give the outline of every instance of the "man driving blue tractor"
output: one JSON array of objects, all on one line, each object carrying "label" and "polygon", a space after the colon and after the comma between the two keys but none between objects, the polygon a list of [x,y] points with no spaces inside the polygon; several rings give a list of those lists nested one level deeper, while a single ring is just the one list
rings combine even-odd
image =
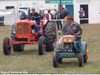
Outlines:
[{"label": "man driving blue tractor", "polygon": [[82,32],[82,30],[79,24],[74,22],[73,17],[69,16],[67,16],[63,19],[65,20],[61,22],[62,28],[59,28],[57,24],[56,28],[57,32],[56,33],[57,37],[54,50],[53,65],[54,67],[58,67],[58,63],[59,64],[61,63],[63,58],[78,58],[79,62],[79,66],[83,66],[85,62],[86,64],[87,62],[88,56],[87,51],[88,53],[87,46],[86,42],[81,39],[82,37],[81,38]]},{"label": "man driving blue tractor", "polygon": [[65,23],[63,28],[62,31],[64,35],[74,35],[75,37],[75,42],[76,40],[75,44],[74,44],[77,49],[75,50],[80,50],[81,48],[80,49],[81,41],[82,30],[79,24],[74,22],[73,19],[74,18],[70,16],[66,16],[68,17],[65,17]]}]

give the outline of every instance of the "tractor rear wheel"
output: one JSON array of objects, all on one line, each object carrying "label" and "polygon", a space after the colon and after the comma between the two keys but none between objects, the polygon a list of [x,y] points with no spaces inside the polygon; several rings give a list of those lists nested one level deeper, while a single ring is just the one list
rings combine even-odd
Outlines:
[{"label": "tractor rear wheel", "polygon": [[56,68],[58,67],[59,63],[57,57],[54,56],[53,59],[53,67]]},{"label": "tractor rear wheel", "polygon": [[11,53],[11,46],[10,39],[9,38],[5,38],[3,41],[3,51],[4,55],[10,55]]},{"label": "tractor rear wheel", "polygon": [[38,46],[39,50],[38,53],[39,55],[43,55],[45,53],[46,49],[45,41],[45,37],[43,36],[42,35],[39,39]]}]

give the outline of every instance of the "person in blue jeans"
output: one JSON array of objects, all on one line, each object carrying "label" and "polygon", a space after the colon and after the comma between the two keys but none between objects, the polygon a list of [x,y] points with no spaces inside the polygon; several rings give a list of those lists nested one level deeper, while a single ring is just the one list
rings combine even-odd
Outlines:
[{"label": "person in blue jeans", "polygon": [[32,16],[32,21],[33,19],[36,23],[35,28],[34,27],[36,33],[37,31],[37,34],[40,30],[40,23],[41,17],[37,12],[33,14],[35,15]]},{"label": "person in blue jeans", "polygon": [[77,53],[77,50],[81,50],[81,40],[82,30],[79,24],[75,22],[74,23],[73,17],[69,16],[68,16],[64,19],[66,20],[64,26],[62,30],[64,35],[74,35],[75,37],[75,43],[74,43],[76,50],[75,50]]}]

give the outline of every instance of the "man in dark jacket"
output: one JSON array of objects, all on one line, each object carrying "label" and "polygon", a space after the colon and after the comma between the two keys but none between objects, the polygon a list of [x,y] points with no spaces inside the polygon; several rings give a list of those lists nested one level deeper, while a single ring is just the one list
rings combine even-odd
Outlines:
[{"label": "man in dark jacket", "polygon": [[[59,5],[58,10],[58,12],[56,14],[56,19],[64,19],[68,14],[67,10],[61,5]],[[59,27],[59,29],[62,28],[61,23],[61,21],[57,21],[57,23]]]},{"label": "man in dark jacket", "polygon": [[61,5],[59,5],[58,10],[58,12],[56,14],[56,19],[64,19],[64,17],[68,15],[68,13],[66,9]]},{"label": "man in dark jacket", "polygon": [[62,29],[64,35],[74,35],[75,37],[75,44],[76,50],[80,50],[81,48],[80,49],[81,45],[81,40],[82,30],[79,24],[74,22],[73,19],[73,17],[67,17],[67,19],[65,23],[65,26],[63,27],[63,31]]}]

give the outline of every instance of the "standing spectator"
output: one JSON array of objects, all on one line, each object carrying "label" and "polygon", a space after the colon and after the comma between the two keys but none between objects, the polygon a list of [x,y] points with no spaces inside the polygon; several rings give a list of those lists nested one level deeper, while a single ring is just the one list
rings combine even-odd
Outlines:
[{"label": "standing spectator", "polygon": [[48,12],[47,16],[48,20],[54,19],[53,18],[53,14],[52,16],[51,10],[48,10]]},{"label": "standing spectator", "polygon": [[[61,4],[60,6],[59,4],[58,11],[56,14],[56,19],[64,19],[68,14],[68,13]],[[61,21],[57,21],[57,22],[59,29],[62,29]]]},{"label": "standing spectator", "polygon": [[44,14],[43,10],[40,10],[39,13],[42,18]]},{"label": "standing spectator", "polygon": [[81,18],[85,17],[85,12],[83,8],[82,9],[81,7],[79,12],[80,18]]},{"label": "standing spectator", "polygon": [[36,11],[34,10],[36,9],[32,9],[32,11],[31,15],[34,15]]},{"label": "standing spectator", "polygon": [[57,12],[56,9],[53,9],[51,12],[51,13],[53,17],[54,20],[56,16],[55,16]]},{"label": "standing spectator", "polygon": [[58,10],[58,12],[56,14],[56,18],[59,19],[64,19],[64,17],[68,15],[67,9],[66,11],[65,8],[61,5],[59,5]]},{"label": "standing spectator", "polygon": [[45,10],[44,13],[44,15],[48,21],[52,19],[52,15],[50,10]]}]

